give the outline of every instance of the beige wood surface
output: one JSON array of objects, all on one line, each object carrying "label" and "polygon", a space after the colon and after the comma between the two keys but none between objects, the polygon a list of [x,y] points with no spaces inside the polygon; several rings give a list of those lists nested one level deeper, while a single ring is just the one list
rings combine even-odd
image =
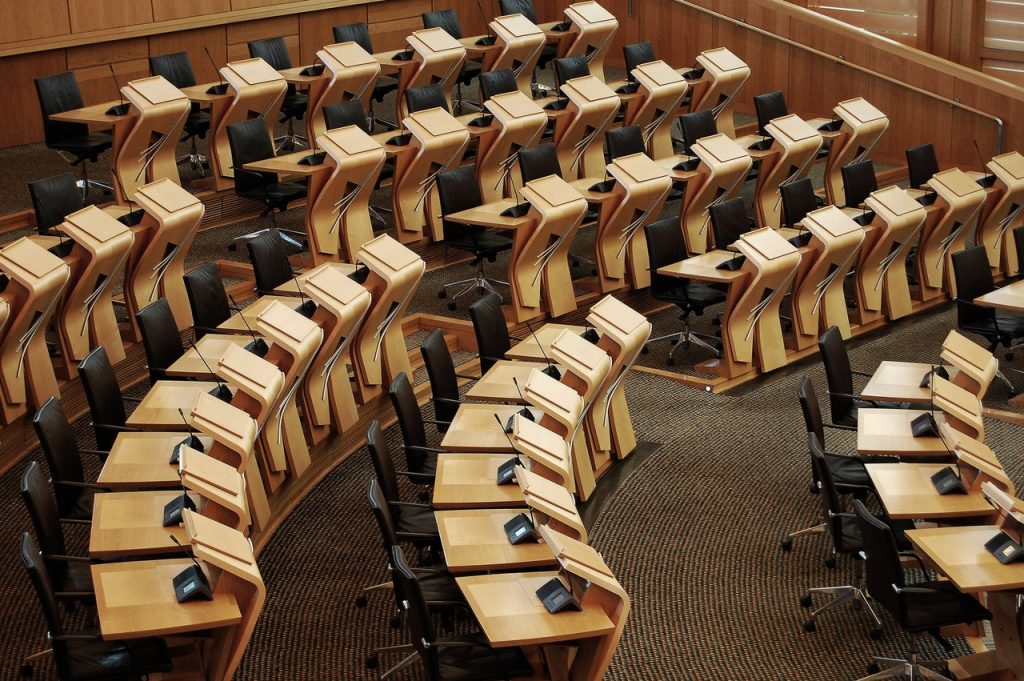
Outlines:
[{"label": "beige wood surface", "polygon": [[950,464],[900,463],[896,464],[867,464],[866,468],[880,500],[892,519],[921,519],[936,520],[983,516],[991,516],[996,511],[979,490],[973,490],[965,494],[954,494],[939,495],[930,478],[945,468],[957,469]]},{"label": "beige wood surface", "polygon": [[557,562],[549,547],[543,543],[529,542],[513,545],[509,541],[503,525],[523,511],[519,509],[512,510],[494,509],[439,510],[435,515],[447,569],[454,574],[469,574],[496,571],[519,571],[537,568],[553,568]]},{"label": "beige wood surface", "polygon": [[178,409],[187,413],[188,405],[194,405],[199,394],[208,392],[218,386],[218,382],[192,381],[174,381],[168,380],[157,382],[150,390],[127,419],[127,426],[177,431],[186,429]]},{"label": "beige wood surface", "polygon": [[1024,312],[1024,280],[1008,284],[1008,285],[998,288],[991,292],[975,298],[973,303],[1011,312]]},{"label": "beige wood surface", "polygon": [[[127,557],[168,553],[182,553],[189,543],[183,528],[178,524],[167,527],[162,526],[165,505],[182,495],[181,491],[150,491],[143,491],[102,493],[95,495],[92,523],[90,529],[89,554],[95,558]],[[176,545],[170,537],[175,537],[180,543]]]},{"label": "beige wood surface", "polygon": [[[169,463],[174,448],[188,435],[180,432],[123,432],[118,434],[97,478],[97,484],[108,489],[156,488],[179,487],[178,465]],[[210,446],[211,439],[207,437],[199,437],[207,450]]]},{"label": "beige wood surface", "polygon": [[509,454],[457,453],[443,453],[438,455],[435,479],[433,489],[432,504],[436,509],[499,508],[525,506],[521,489],[514,481],[504,485],[498,485],[496,481],[498,468],[513,457]]},{"label": "beige wood surface", "polygon": [[503,428],[495,420],[496,414],[502,425],[511,416],[523,407],[518,406],[471,404],[463,404],[459,408],[441,443],[441,449],[454,452],[506,452],[510,454],[514,451]]},{"label": "beige wood surface", "polygon": [[[547,367],[547,363],[509,360],[498,360],[478,381],[474,382],[464,396],[466,400],[475,401],[513,403],[525,403],[525,398],[520,395],[520,391],[534,368],[543,369]],[[518,381],[519,389],[515,386]]]},{"label": "beige wood surface", "polygon": [[858,413],[857,448],[860,455],[893,455],[910,458],[917,456],[939,457],[950,455],[941,438],[932,436],[914,437],[911,433],[911,421],[918,416],[929,412],[920,410],[861,408]]}]

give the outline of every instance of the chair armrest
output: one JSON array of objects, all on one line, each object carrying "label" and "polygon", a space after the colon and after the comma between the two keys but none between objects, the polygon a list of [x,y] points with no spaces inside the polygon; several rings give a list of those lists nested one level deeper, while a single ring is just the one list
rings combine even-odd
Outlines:
[{"label": "chair armrest", "polygon": [[414,445],[405,445],[405,449],[417,451],[429,452],[434,453],[448,453],[447,450],[422,446]]},{"label": "chair armrest", "polygon": [[448,421],[440,421],[423,418],[425,419],[422,419],[424,423],[428,423],[434,425],[441,425],[450,426],[452,422]]},{"label": "chair armrest", "polygon": [[899,554],[902,557],[911,558],[915,559],[918,563],[922,571],[926,576],[930,578],[930,573],[925,564],[923,560],[916,552],[912,551],[900,551]]},{"label": "chair armrest", "polygon": [[435,476],[424,473],[419,473],[403,470],[399,470],[395,472],[406,477],[412,482],[420,484],[432,485],[435,479]]},{"label": "chair armrest", "polygon": [[409,502],[389,502],[389,505],[395,507],[421,508],[422,509],[432,509],[433,507],[428,504],[424,504]]},{"label": "chair armrest", "polygon": [[100,491],[108,491],[108,489],[93,483],[89,483],[70,481],[63,481],[56,480],[52,481],[52,485],[59,485],[65,487],[69,487],[81,489],[90,489]]},{"label": "chair armrest", "polygon": [[823,423],[824,427],[837,430],[852,431],[856,431],[857,429],[856,427],[837,424],[829,422]]},{"label": "chair armrest", "polygon": [[103,639],[100,635],[73,634],[50,635],[51,640],[66,641],[98,641]]},{"label": "chair armrest", "polygon": [[79,451],[82,453],[94,454],[100,457],[105,457],[109,455],[109,451],[104,450],[92,449],[84,449],[80,448]]},{"label": "chair armrest", "polygon": [[110,424],[97,424],[93,423],[94,427],[114,432],[140,432],[142,429],[124,426],[118,426]]},{"label": "chair armrest", "polygon": [[910,586],[898,587],[896,584],[890,585],[896,594],[935,594],[940,593],[939,590],[931,588]]},{"label": "chair armrest", "polygon": [[831,397],[833,395],[861,401],[867,402],[877,407],[877,402],[873,400],[864,399],[859,395],[855,394],[832,391],[828,391],[828,393]]},{"label": "chair armrest", "polygon": [[43,554],[43,558],[49,560],[58,560],[64,562],[73,562],[90,563],[92,562],[90,558],[83,556],[74,556],[59,554]]},{"label": "chair armrest", "polygon": [[57,591],[53,593],[59,598],[84,598],[95,597],[95,591]]},{"label": "chair armrest", "polygon": [[91,525],[91,519],[79,519],[65,518],[61,518],[60,522],[68,524],[81,525]]},{"label": "chair armrest", "polygon": [[123,400],[132,402],[137,403],[141,402],[144,398],[134,397],[125,395],[121,395]]},{"label": "chair armrest", "polygon": [[456,373],[457,378],[462,378],[473,381],[478,380],[482,377],[480,376],[473,376],[464,374]]},{"label": "chair armrest", "polygon": [[851,374],[858,376],[866,377],[869,378],[873,377],[873,373],[868,373],[855,370],[851,370]]},{"label": "chair armrest", "polygon": [[460,405],[463,402],[460,400],[455,400],[450,398],[440,397],[433,397],[432,399],[436,401],[441,402]]}]

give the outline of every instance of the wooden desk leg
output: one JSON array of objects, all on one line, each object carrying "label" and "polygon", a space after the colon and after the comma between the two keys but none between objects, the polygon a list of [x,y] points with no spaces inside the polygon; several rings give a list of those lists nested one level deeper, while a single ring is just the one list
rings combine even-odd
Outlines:
[{"label": "wooden desk leg", "polygon": [[1018,678],[1024,678],[1024,649],[1021,636],[1021,614],[1017,608],[1017,594],[1009,592],[996,592],[988,594],[988,606],[993,615],[991,627],[996,649],[1001,659]]}]

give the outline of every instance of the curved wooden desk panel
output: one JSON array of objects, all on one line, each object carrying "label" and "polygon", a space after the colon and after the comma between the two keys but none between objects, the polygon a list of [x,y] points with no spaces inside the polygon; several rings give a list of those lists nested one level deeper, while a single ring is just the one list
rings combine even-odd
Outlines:
[{"label": "curved wooden desk panel", "polygon": [[482,65],[484,71],[489,72],[507,68],[513,69],[518,88],[524,95],[532,96],[531,86],[533,75],[547,39],[543,31],[521,14],[515,14],[497,17],[487,25],[496,37],[496,50],[488,52]]},{"label": "curved wooden desk panel", "polygon": [[406,39],[408,47],[412,52],[411,67],[399,70],[396,104],[396,118],[405,125],[404,120],[410,115],[405,100],[405,91],[409,88],[440,84],[445,94],[449,110],[452,110],[452,97],[458,75],[466,58],[466,49],[454,38],[441,28],[414,30]]},{"label": "curved wooden desk panel", "polygon": [[955,167],[935,174],[928,184],[938,195],[922,229],[916,260],[920,291],[920,300],[925,301],[940,296],[944,291],[951,297],[955,297],[955,285],[952,269],[952,253],[963,250],[970,227],[977,216],[985,199],[985,191],[967,174]]},{"label": "curved wooden desk panel", "polygon": [[975,242],[985,247],[991,267],[1000,269],[1003,275],[1009,277],[1018,274],[1022,254],[1018,253],[1013,240],[1012,229],[1021,225],[1021,214],[1024,209],[1024,157],[1017,150],[994,157],[985,166],[996,178],[993,188],[994,197],[989,195],[979,214]]},{"label": "curved wooden desk panel", "polygon": [[125,139],[112,165],[117,178],[117,186],[125,199],[133,200],[138,187],[164,178],[180,184],[176,155],[176,148],[191,108],[191,101],[161,75],[130,81],[121,91],[138,119]]},{"label": "curved wooden desk panel", "polygon": [[559,57],[567,57],[581,55],[587,58],[591,75],[604,80],[604,60],[611,46],[613,37],[619,25],[616,17],[595,1],[589,0],[569,5],[564,12],[571,25],[565,38],[567,44],[564,50],[559,50]]},{"label": "curved wooden desk panel", "polygon": [[833,110],[835,114],[842,122],[838,137],[834,138],[827,158],[824,184],[828,201],[837,206],[846,206],[845,188],[842,176],[842,168],[850,164],[866,160],[882,135],[889,128],[889,119],[865,99],[857,98],[840,102]]},{"label": "curved wooden desk panel", "polygon": [[906,268],[907,255],[926,219],[926,210],[905,191],[894,185],[872,193],[866,201],[867,207],[875,213],[875,218],[865,231],[865,238],[856,270],[857,301],[862,325],[880,319],[883,312],[891,321],[910,314],[912,308]]},{"label": "curved wooden desk panel", "polygon": [[376,82],[381,72],[381,65],[375,58],[356,43],[351,42],[326,45],[315,53],[317,58],[323,64],[329,77],[310,86],[307,119],[307,139],[316,140],[327,131],[322,109],[325,105],[353,100],[357,100],[361,102],[365,110],[369,108],[370,100]]},{"label": "curved wooden desk panel", "polygon": [[563,178],[572,179],[602,175],[604,170],[604,143],[605,133],[612,124],[620,105],[619,97],[601,80],[591,75],[569,80],[560,87],[569,101],[565,114],[556,120],[553,140],[561,169]]},{"label": "curved wooden desk panel", "polygon": [[694,256],[708,251],[711,238],[709,206],[735,196],[753,165],[750,155],[725,134],[719,134],[700,139],[692,147],[694,154],[702,161],[698,168],[698,175],[687,183],[683,207],[680,218],[688,253]]},{"label": "curved wooden desk panel", "polygon": [[623,126],[634,125],[640,126],[648,155],[654,159],[662,159],[674,155],[671,130],[681,103],[689,86],[680,73],[661,60],[639,65],[632,73],[639,85],[638,97],[629,101],[626,110]]},{"label": "curved wooden desk panel", "polygon": [[476,162],[476,174],[484,204],[497,201],[512,193],[511,188],[519,174],[518,163],[518,149],[534,146],[538,142],[547,126],[547,117],[544,111],[526,95],[516,91],[493,96],[484,105],[485,109],[492,114],[498,127],[496,131],[486,133],[479,138]]},{"label": "curved wooden desk panel", "polygon": [[777,228],[781,226],[781,186],[797,181],[807,176],[811,165],[823,143],[823,137],[796,114],[775,118],[764,127],[774,141],[769,154],[762,158],[759,168],[754,202],[758,226]]},{"label": "curved wooden desk panel", "polygon": [[736,135],[733,113],[734,99],[750,75],[750,68],[734,54],[724,47],[701,52],[696,59],[698,66],[704,70],[703,75],[693,86],[690,110],[694,112],[710,108],[713,112],[718,131],[732,137]]}]

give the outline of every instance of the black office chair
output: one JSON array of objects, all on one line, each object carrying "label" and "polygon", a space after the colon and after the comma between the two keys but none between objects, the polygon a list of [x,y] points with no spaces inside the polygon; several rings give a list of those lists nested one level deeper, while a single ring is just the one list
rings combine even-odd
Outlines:
[{"label": "black office chair", "polygon": [[679,121],[685,154],[692,155],[692,146],[700,139],[718,134],[717,125],[713,112],[710,108],[681,115]]},{"label": "black office chair", "polygon": [[397,538],[401,541],[408,542],[419,548],[429,549],[440,548],[440,540],[432,507],[428,504],[409,503],[401,500],[397,479],[392,457],[379,422],[374,419],[369,428],[367,434],[367,446],[379,485],[386,500]]},{"label": "black office chair", "polygon": [[[538,23],[537,20],[536,10],[532,0],[499,0],[499,7],[502,15],[521,14],[534,24]],[[547,64],[557,57],[557,46],[552,44],[545,44],[541,52],[538,62],[537,67],[542,69],[546,68]],[[540,93],[539,88],[536,87],[536,79],[534,79],[535,87],[535,97]]]},{"label": "black office chair", "polygon": [[60,175],[27,182],[34,213],[36,229],[40,235],[52,235],[57,227],[62,224],[66,216],[83,208],[85,204],[83,196],[72,173],[65,173]]},{"label": "black office chair", "polygon": [[215,262],[208,262],[197,267],[183,276],[184,286],[188,297],[193,320],[193,327],[197,342],[207,333],[220,333],[217,327],[232,317],[232,309]]},{"label": "black office chair", "polygon": [[[402,589],[407,600],[408,621],[413,649],[423,664],[427,681],[506,681],[510,679],[531,677],[535,674],[524,653],[518,648],[492,648],[482,634],[463,635],[456,638],[438,639],[419,573],[410,567],[399,547],[394,547],[391,562],[395,575],[402,583]],[[397,670],[411,664],[411,659],[407,658],[393,669]]]},{"label": "black office chair", "polygon": [[608,130],[605,137],[605,141],[607,153],[607,160],[611,162],[620,157],[640,153],[647,153],[640,125],[631,125]]},{"label": "black office chair", "polygon": [[[190,153],[177,159],[179,165],[188,163],[193,170],[208,169],[209,165],[207,156],[200,154],[197,147],[197,138],[205,139],[211,125],[210,113],[202,110],[197,102],[193,102],[188,116],[184,124],[182,142],[190,142]],[[163,77],[178,89],[197,85],[196,79],[187,51],[149,57],[150,72],[154,75]]]},{"label": "black office chair", "polygon": [[800,180],[779,185],[783,207],[782,215],[785,226],[794,227],[809,213],[822,206],[823,202],[814,191],[813,184],[810,178],[804,178]]},{"label": "black office chair", "polygon": [[1016,279],[1020,279],[1024,278],[1024,226],[1013,228],[1012,237],[1018,261],[1018,268],[1016,274],[1012,276]]},{"label": "black office chair", "polygon": [[630,44],[625,44],[622,48],[624,59],[626,75],[629,82],[635,82],[635,77],[631,74],[637,66],[654,61],[658,58],[655,55],[652,43],[647,41]]},{"label": "black office chair", "polygon": [[838,328],[832,325],[819,338],[819,349],[827,381],[832,424],[855,429],[857,424],[857,412],[859,408],[907,408],[911,405],[905,403],[897,403],[863,399],[854,390],[854,375],[869,378],[872,374],[853,370],[850,362],[845,343]]},{"label": "black office chair", "polygon": [[137,429],[126,427],[127,417],[124,405],[125,400],[138,402],[138,399],[124,395],[121,390],[104,348],[100,346],[91,351],[80,363],[78,367],[81,381],[89,406],[98,449],[102,451],[110,451],[119,432],[131,432]]},{"label": "black office chair", "polygon": [[27,532],[22,534],[19,551],[22,563],[36,592],[47,627],[47,639],[51,645],[57,676],[62,681],[142,681],[149,673],[171,672],[172,662],[165,640],[155,637],[126,640],[105,640],[97,630],[86,630],[72,635],[66,632],[52,583],[42,561],[39,547]]},{"label": "black office chair", "polygon": [[81,166],[81,179],[76,183],[85,198],[91,188],[101,189],[104,194],[108,194],[113,190],[109,184],[90,179],[88,173],[88,163],[97,161],[100,154],[112,147],[113,138],[108,133],[90,133],[88,125],[83,123],[60,122],[51,120],[51,115],[83,107],[84,105],[74,74],[68,71],[34,80],[42,116],[45,142],[46,146],[57,151],[73,166]]},{"label": "black office chair", "polygon": [[[952,651],[951,647],[940,635],[940,628],[990,620],[992,615],[973,595],[961,593],[951,581],[931,580],[908,584],[892,529],[869,512],[862,502],[854,500],[853,506],[862,538],[865,560],[867,593],[879,604],[889,612],[903,630],[911,635],[911,647],[908,659],[877,658],[868,668],[872,679],[908,676],[912,678],[945,679],[949,677],[934,672],[931,668],[947,669],[946,661],[931,662],[918,659],[917,640],[922,633],[929,633],[948,651]],[[881,664],[894,665],[884,673],[878,673]]]},{"label": "black office chair", "polygon": [[444,433],[455,416],[461,401],[458,382],[459,377],[475,381],[477,377],[457,373],[451,353],[445,340],[444,333],[438,328],[428,334],[421,344],[420,348],[430,384],[435,418],[439,424],[438,431]]},{"label": "black office chair", "polygon": [[841,168],[846,202],[846,207],[853,208],[859,208],[866,201],[870,194],[878,189],[878,185],[872,161],[870,159],[849,164]]},{"label": "black office chair", "polygon": [[495,294],[489,294],[469,305],[469,313],[472,323],[476,340],[481,371],[482,376],[499,360],[505,359],[505,353],[511,349],[512,337],[509,333],[502,309],[500,297]]},{"label": "black office chair", "polygon": [[407,110],[411,114],[419,111],[423,111],[436,108],[440,108],[449,113],[449,105],[442,87],[439,83],[430,85],[412,88],[408,88],[404,93]]},{"label": "black office chair", "polygon": [[667,359],[667,364],[674,365],[674,352],[682,345],[696,344],[719,356],[721,351],[705,339],[717,342],[717,337],[696,333],[690,330],[689,319],[692,314],[701,315],[707,307],[723,303],[726,299],[726,293],[700,282],[658,274],[657,270],[662,267],[688,258],[678,218],[670,217],[650,223],[645,228],[651,275],[651,296],[656,299],[672,303],[678,306],[682,313],[683,329],[678,332],[648,340],[644,349],[651,343],[670,339],[673,343]]},{"label": "black office chair", "polygon": [[[374,102],[382,103],[387,95],[397,90],[398,86],[397,79],[387,76],[378,76],[374,86],[369,104],[368,123],[371,129],[378,123],[390,130],[397,127],[396,123],[377,118],[374,109]],[[355,42],[370,54],[374,53],[372,41],[367,25],[364,21],[351,24],[334,26],[332,30],[335,42]]]},{"label": "black office chair", "polygon": [[[773,91],[754,96],[754,103],[757,120],[757,134],[763,137],[770,137],[765,126],[776,118],[788,115],[789,113],[783,91]],[[826,139],[817,154],[816,159],[821,160],[827,157],[831,146],[831,139]]]},{"label": "black office chair", "polygon": [[755,220],[747,215],[744,199],[741,196],[715,203],[709,205],[709,213],[716,249],[724,249],[733,244],[743,234],[756,228]]},{"label": "black office chair", "polygon": [[322,110],[326,128],[330,130],[354,125],[367,133],[371,132],[367,114],[360,100],[354,99],[346,101],[323,105]]},{"label": "black office chair", "polygon": [[[952,262],[957,293],[957,326],[960,331],[981,336],[987,340],[989,352],[994,351],[1000,343],[1009,349],[1005,357],[1011,361],[1019,339],[1024,338],[1024,317],[985,306],[975,304],[973,300],[996,289],[984,246],[974,246],[953,254]],[[999,373],[1005,382],[1009,382]]]},{"label": "black office chair", "polygon": [[257,295],[272,295],[276,288],[294,279],[295,275],[290,264],[287,246],[289,245],[277,230],[268,230],[248,240],[246,244],[253,269]]},{"label": "black office chair", "polygon": [[[511,249],[513,240],[494,230],[475,225],[470,225],[448,220],[447,216],[457,212],[482,205],[483,201],[473,165],[466,165],[459,168],[440,173],[436,179],[446,254],[449,247],[470,252],[474,258],[468,263],[477,269],[474,277],[443,284],[438,293],[439,298],[448,299],[448,310],[455,310],[457,299],[475,289],[480,295],[489,292],[497,294],[493,284],[508,286],[508,282],[485,277],[484,261],[495,262],[498,254]],[[452,287],[461,287],[454,295],[450,296],[447,290]]]},{"label": "black office chair", "polygon": [[446,429],[450,422],[424,419],[408,377],[402,372],[391,383],[388,390],[391,401],[394,408],[402,437],[407,470],[402,473],[412,482],[423,485],[429,485],[433,483],[437,465],[437,456],[442,450],[428,446],[425,425],[428,421],[436,426],[439,432],[443,432],[442,428]]},{"label": "black office chair", "polygon": [[510,68],[506,68],[487,72],[484,72],[479,75],[479,84],[481,99],[481,103],[485,102],[495,95],[511,93],[518,90],[514,71]]},{"label": "black office chair", "polygon": [[904,150],[907,162],[910,188],[918,189],[923,188],[933,175],[939,172],[939,166],[934,148],[930,142]]},{"label": "black office chair", "polygon": [[[286,135],[274,140],[278,150],[285,149],[294,150],[297,145],[308,146],[308,142],[304,136],[296,133],[294,129],[294,121],[303,119],[308,107],[308,96],[298,92],[294,84],[288,84],[286,92],[280,107],[281,118],[279,122],[286,123],[288,127]],[[274,69],[279,71],[292,68],[292,63],[286,42],[283,37],[274,37],[247,42],[250,57],[263,59]]]},{"label": "black office chair", "polygon": [[[457,40],[463,39],[463,35],[455,9],[446,9],[421,13],[424,29],[441,28]],[[481,72],[481,63],[466,58],[456,81],[456,99],[453,105],[459,113],[463,113],[467,105],[476,110],[482,110],[481,105],[464,99],[462,92],[462,86],[469,86],[474,79],[478,78]]]},{"label": "black office chair", "polygon": [[86,524],[91,521],[94,494],[98,487],[86,481],[81,460],[81,453],[91,453],[101,457],[107,455],[106,451],[79,448],[62,406],[56,397],[50,397],[33,417],[33,426],[47,461],[60,519],[64,522]]},{"label": "black office chair", "polygon": [[578,55],[576,56],[559,58],[552,61],[556,82],[560,86],[570,80],[576,78],[588,76],[590,75],[589,63],[585,55]]},{"label": "black office chair", "polygon": [[38,543],[42,549],[41,555],[51,583],[56,587],[54,595],[58,600],[73,602],[90,602],[95,600],[89,557],[68,555],[58,506],[47,485],[38,463],[32,460],[22,475],[20,487],[21,496],[33,525]]},{"label": "black office chair", "polygon": [[307,193],[306,185],[296,182],[281,182],[275,173],[255,171],[243,169],[245,164],[271,158],[275,155],[273,143],[263,118],[256,118],[226,126],[234,171],[234,188],[236,195],[263,203],[265,208],[260,217],[271,215],[272,219],[275,210],[286,211],[289,203],[305,198]]},{"label": "black office chair", "polygon": [[169,379],[165,371],[186,352],[172,311],[166,299],[160,298],[139,311],[136,316],[146,355],[151,385],[160,380]]}]

